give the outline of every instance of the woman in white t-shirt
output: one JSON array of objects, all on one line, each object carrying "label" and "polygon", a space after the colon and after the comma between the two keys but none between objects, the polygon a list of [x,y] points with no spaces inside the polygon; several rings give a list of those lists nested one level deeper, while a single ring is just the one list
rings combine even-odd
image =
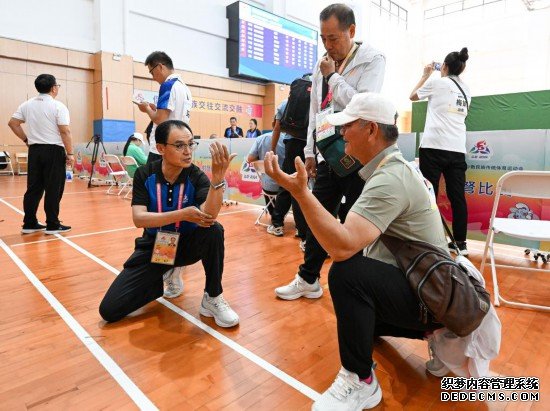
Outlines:
[{"label": "woman in white t-shirt", "polygon": [[[458,76],[464,71],[469,56],[467,48],[463,48],[460,52],[451,52],[445,58],[443,64],[437,63],[432,63],[424,67],[423,75],[411,94],[409,98],[413,101],[428,99],[428,107],[424,132],[420,145],[419,155],[420,167],[423,174],[432,184],[437,196],[441,174],[444,176],[447,194],[451,204],[453,219],[453,233],[462,254],[467,256],[466,238],[468,213],[464,191],[465,181],[465,174],[467,167],[465,160],[466,148],[466,130],[465,121],[471,99],[469,89]],[[434,70],[441,70],[441,78],[437,78],[427,81]],[[449,244],[450,250],[456,252],[453,245]]]}]

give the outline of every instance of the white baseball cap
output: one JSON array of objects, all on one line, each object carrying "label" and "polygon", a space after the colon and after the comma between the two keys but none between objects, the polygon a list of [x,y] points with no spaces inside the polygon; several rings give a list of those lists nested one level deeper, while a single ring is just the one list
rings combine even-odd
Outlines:
[{"label": "white baseball cap", "polygon": [[133,135],[133,137],[139,140],[143,143],[145,142],[144,136],[140,133],[139,132],[135,132]]},{"label": "white baseball cap", "polygon": [[387,125],[395,125],[397,111],[393,103],[380,94],[369,92],[364,93],[358,93],[354,95],[349,103],[342,112],[332,114],[327,116],[327,121],[332,125],[338,126],[349,123],[358,119],[361,119]]}]

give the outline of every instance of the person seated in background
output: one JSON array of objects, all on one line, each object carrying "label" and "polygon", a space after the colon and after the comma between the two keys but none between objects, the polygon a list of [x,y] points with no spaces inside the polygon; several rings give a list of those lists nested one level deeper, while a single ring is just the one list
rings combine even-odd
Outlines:
[{"label": "person seated in background", "polygon": [[135,172],[139,166],[146,164],[147,158],[142,148],[144,141],[144,136],[140,133],[136,132],[131,136],[129,137],[123,149],[123,155],[133,157],[136,161],[138,165],[130,165],[126,167],[126,169],[130,177],[134,177]]},{"label": "person seated in background", "polygon": [[[271,195],[277,195],[274,205],[268,205],[268,211],[271,217],[272,223],[267,229],[267,233],[277,236],[284,236],[284,219],[289,210],[291,205],[290,196],[279,196],[280,188],[278,184],[266,174],[263,174],[261,184],[264,192]],[[272,133],[268,132],[260,136],[256,139],[247,156],[247,162],[250,163],[264,158],[266,153],[271,150],[272,137]],[[278,156],[280,166],[282,167],[285,155],[285,147],[282,139],[280,139],[276,147],[276,151]],[[269,204],[269,198],[264,195],[266,204]]]},{"label": "person seated in background", "polygon": [[[373,368],[373,341],[375,336],[389,336],[422,339],[441,326],[429,313],[426,322],[419,318],[419,298],[413,291],[404,273],[399,269],[395,258],[378,237],[383,233],[405,240],[422,241],[438,247],[448,256],[447,245],[439,212],[434,198],[421,175],[403,158],[397,146],[398,130],[395,124],[397,116],[395,106],[382,95],[374,93],[357,93],[343,111],[325,117],[330,125],[339,126],[345,143],[345,152],[359,160],[363,166],[358,173],[365,182],[362,192],[351,208],[343,225],[337,221],[322,205],[308,189],[306,168],[300,158],[296,159],[297,174],[289,175],[280,170],[276,157],[271,151],[265,155],[265,171],[280,185],[286,188],[299,203],[309,227],[318,241],[334,260],[329,272],[328,282],[336,316],[340,359],[342,366],[333,384],[313,405],[313,410],[360,410],[376,406],[382,400],[382,393]],[[428,371],[434,372],[427,363]]]},{"label": "person seated in background", "polygon": [[[135,172],[132,205],[132,215],[135,226],[144,228],[143,235],[135,240],[134,252],[124,264],[123,269],[110,286],[99,307],[100,316],[107,322],[115,322],[163,295],[163,276],[174,267],[188,266],[201,260],[206,276],[204,292],[199,311],[201,315],[214,318],[217,325],[231,328],[239,323],[239,318],[223,297],[222,278],[224,263],[224,228],[215,220],[222,205],[225,174],[230,163],[236,154],[229,154],[227,147],[218,142],[212,143],[209,148],[212,159],[212,182],[193,162],[192,152],[197,146],[189,125],[179,120],[168,120],[158,125],[155,136],[157,148],[162,159],[141,167]],[[171,237],[176,238],[177,248],[167,246]],[[178,273],[180,291],[183,285]]]},{"label": "person seated in background", "polygon": [[243,129],[237,126],[237,121],[236,117],[231,117],[230,120],[230,127],[226,128],[224,132],[224,137],[227,138],[236,138],[243,137]]},{"label": "person seated in background", "polygon": [[257,120],[253,117],[249,122],[249,127],[250,127],[246,134],[246,138],[255,138],[259,137],[262,133],[261,132],[257,127]]},{"label": "person seated in background", "polygon": [[148,125],[144,131],[147,140],[147,144],[150,145],[150,138],[154,124],[151,120]]}]

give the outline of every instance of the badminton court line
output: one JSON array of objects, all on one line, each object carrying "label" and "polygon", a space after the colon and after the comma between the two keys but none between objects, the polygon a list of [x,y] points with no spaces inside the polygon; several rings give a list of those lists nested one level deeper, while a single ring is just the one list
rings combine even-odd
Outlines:
[{"label": "badminton court line", "polygon": [[145,410],[159,410],[124,372],[118,365],[99,345],[85,330],[59,301],[53,295],[27,266],[23,262],[7,245],[4,241],[0,239],[0,246],[14,262],[43,297],[64,321],[82,343],[94,356],[140,409]]},{"label": "badminton court line", "polygon": [[[311,399],[315,401],[320,397],[320,394],[311,388],[268,362],[234,341],[197,319],[187,312],[161,297],[157,301],[204,331],[222,343],[239,353],[277,378],[284,382]],[[116,275],[121,272],[96,256],[75,243],[59,234],[54,235],[68,245],[81,253]],[[0,198],[0,202],[4,202],[20,214],[24,214],[23,212]]]}]

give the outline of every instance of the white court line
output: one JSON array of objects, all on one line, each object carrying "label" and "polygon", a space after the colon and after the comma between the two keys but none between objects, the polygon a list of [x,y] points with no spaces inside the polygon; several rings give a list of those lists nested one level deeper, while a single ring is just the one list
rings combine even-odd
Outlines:
[{"label": "white court line", "polygon": [[113,360],[85,330],[67,310],[42,283],[35,275],[12,250],[8,247],[4,241],[0,239],[0,246],[8,255],[45,299],[59,315],[78,338],[116,381],[138,407],[143,410],[159,410]]},{"label": "white court line", "polygon": [[[134,226],[126,227],[108,230],[93,232],[80,234],[69,236],[65,236],[65,238],[77,238],[95,235],[108,233],[121,231],[133,229],[138,229]],[[21,243],[11,244],[10,247],[23,246],[25,245],[41,243],[55,241],[60,241],[57,237],[53,238]]]},{"label": "white court line", "polygon": [[[286,373],[240,345],[194,317],[190,314],[161,297],[157,301],[200,328],[222,343],[236,351],[277,378],[284,382],[311,399],[315,401],[319,398],[321,394]],[[55,236],[73,248],[94,261],[114,274],[117,275],[121,272],[75,243],[59,234],[55,234]],[[22,212],[0,198],[0,200],[22,215]],[[244,212],[250,210],[240,210]]]},{"label": "white court line", "polygon": [[[68,195],[80,194],[89,193],[96,193],[101,191],[78,191],[76,192],[65,192],[64,191],[63,196]],[[1,197],[4,199],[12,199],[23,198],[24,196],[25,195],[22,195],[18,196],[13,196]]]},{"label": "white court line", "polygon": [[[115,229],[101,231],[74,235],[68,236],[64,236],[64,238],[76,238],[108,233],[121,231],[126,230],[135,229],[138,227],[132,226],[126,227]],[[11,244],[10,247],[14,247],[28,245],[55,241],[59,241],[58,237],[53,238],[28,242],[19,243]],[[220,216],[245,212],[251,211],[255,211],[257,208],[250,208],[252,209],[240,210],[224,213],[219,213],[218,216]],[[0,201],[15,209],[18,213],[20,211],[9,204],[0,198]]]},{"label": "white court line", "polygon": [[[187,312],[161,297],[155,300],[173,311],[221,342],[239,353],[274,376],[292,387],[306,396],[315,401],[320,397],[320,394],[314,390],[263,359],[234,341],[197,319]],[[59,239],[102,266],[117,276],[120,271],[110,265],[76,244],[59,234],[55,234]]]},{"label": "white court line", "polygon": [[0,201],[19,214],[24,215],[24,212],[23,212],[3,199],[4,198],[0,198]]}]

